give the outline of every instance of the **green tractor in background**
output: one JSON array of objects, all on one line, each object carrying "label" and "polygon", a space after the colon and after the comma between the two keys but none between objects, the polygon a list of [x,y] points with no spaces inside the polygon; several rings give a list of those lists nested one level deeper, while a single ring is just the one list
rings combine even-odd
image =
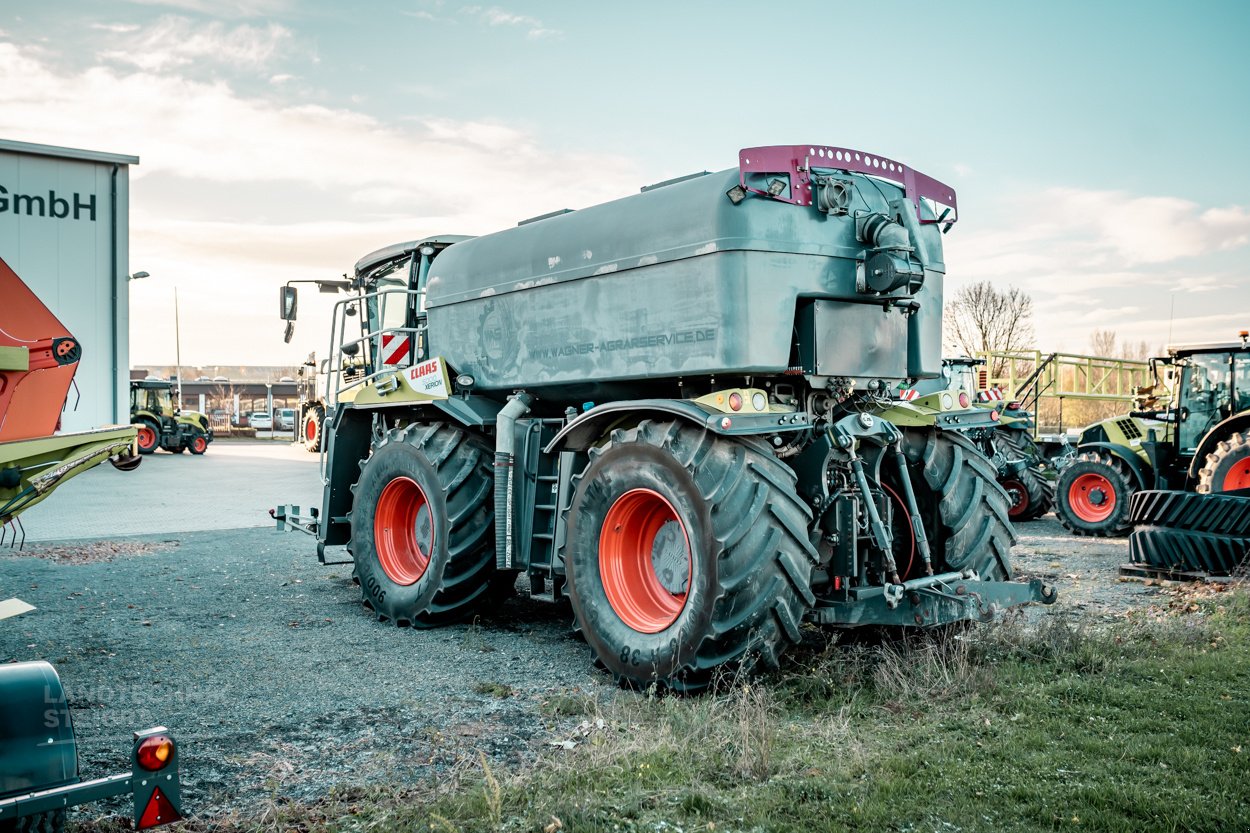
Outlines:
[{"label": "green tractor in background", "polygon": [[173,404],[171,393],[173,386],[171,382],[150,377],[146,379],[130,381],[130,420],[138,429],[138,448],[141,454],[150,454],[161,448],[176,453],[187,450],[196,455],[204,454],[214,436],[207,415],[192,411],[183,412]]},{"label": "green tractor in background", "polygon": [[953,402],[962,408],[975,408],[987,414],[987,419],[962,419],[951,427],[964,433],[994,465],[998,482],[1007,493],[1010,501],[1009,515],[1013,523],[1034,520],[1052,510],[1054,503],[1053,467],[1032,437],[1033,417],[1019,402],[1008,402],[979,388],[976,367],[986,364],[982,358],[956,357],[943,358],[942,378],[917,381],[912,387],[900,391],[899,397],[914,406],[934,410],[935,418],[944,403]]},{"label": "green tractor in background", "polygon": [[[1133,527],[1128,499],[1139,490],[1179,490],[1201,493],[1218,493],[1250,488],[1250,332],[1240,331],[1238,342],[1170,347],[1168,356],[1150,360],[1156,385],[1139,390],[1138,410],[1090,425],[1081,433],[1075,461],[1060,472],[1058,479],[1056,513],[1066,528],[1079,535],[1126,536]],[[1166,388],[1172,392],[1167,398],[1159,394]]]}]

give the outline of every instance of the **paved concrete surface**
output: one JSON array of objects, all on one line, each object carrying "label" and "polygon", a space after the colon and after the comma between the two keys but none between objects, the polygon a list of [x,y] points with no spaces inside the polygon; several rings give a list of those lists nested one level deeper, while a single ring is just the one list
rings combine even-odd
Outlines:
[{"label": "paved concrete surface", "polygon": [[27,542],[110,537],[114,536],[235,529],[271,525],[268,510],[281,503],[293,503],[304,507],[321,504],[318,455],[282,441],[214,441],[203,456],[159,452],[147,456],[134,472],[121,472],[106,463],[63,484],[52,496],[22,515]]}]

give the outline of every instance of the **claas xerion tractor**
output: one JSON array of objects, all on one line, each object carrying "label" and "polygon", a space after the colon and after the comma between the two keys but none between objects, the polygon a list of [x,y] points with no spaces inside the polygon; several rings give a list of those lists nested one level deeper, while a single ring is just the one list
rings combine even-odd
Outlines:
[{"label": "claas xerion tractor", "polygon": [[[544,216],[480,238],[432,237],[383,249],[357,262],[352,281],[356,294],[336,304],[326,378],[345,385],[340,368],[363,360],[366,373],[324,399],[336,403],[326,424],[323,504],[305,517],[289,506],[274,512],[280,526],[314,532],[323,561],[329,547],[346,544],[365,603],[379,619],[403,626],[430,627],[465,619],[510,592],[523,572],[535,599],[567,599],[594,657],[622,683],[693,691],[705,688],[723,666],[774,666],[805,620],[834,627],[881,625],[927,628],[989,618],[998,610],[1055,596],[1041,581],[1013,581],[1008,501],[991,464],[954,426],[985,415],[952,403],[933,418],[893,395],[901,383],[941,375],[942,232],[956,221],[954,190],[908,166],[875,155],[820,144],[744,149],[733,169],[670,180],[614,202]],[[294,318],[295,287],[282,287],[282,316]]]},{"label": "claas xerion tractor", "polygon": [[1139,490],[1179,490],[1216,494],[1250,487],[1250,332],[1242,331],[1235,342],[1169,347],[1167,356],[1150,360],[1156,384],[1141,390],[1135,411],[1090,425],[1081,432],[1075,461],[1061,471],[1057,483],[1057,516],[1067,528],[1079,535],[1127,535],[1131,529],[1129,498]]},{"label": "claas xerion tractor", "polygon": [[203,455],[214,436],[207,415],[198,412],[181,410],[173,401],[174,382],[149,377],[130,381],[130,419],[138,430],[138,447],[141,454],[150,454],[161,448],[178,454],[188,450],[195,455]]}]

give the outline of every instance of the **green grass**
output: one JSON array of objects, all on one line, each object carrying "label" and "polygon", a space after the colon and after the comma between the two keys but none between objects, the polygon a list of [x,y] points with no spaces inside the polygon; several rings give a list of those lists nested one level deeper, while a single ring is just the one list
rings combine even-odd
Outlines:
[{"label": "green grass", "polygon": [[1094,629],[1051,614],[1036,628],[1012,621],[951,638],[871,646],[812,645],[795,652],[782,673],[762,680],[726,682],[715,695],[686,699],[620,693],[607,704],[587,705],[591,732],[574,749],[546,753],[535,767],[516,773],[493,772],[484,758],[450,782],[424,788],[341,790],[314,806],[276,805],[261,818],[197,822],[203,829],[340,831],[388,830],[689,831],[1043,831],[1250,830],[1250,592],[1224,593],[1181,615],[1133,618],[1113,627]]}]

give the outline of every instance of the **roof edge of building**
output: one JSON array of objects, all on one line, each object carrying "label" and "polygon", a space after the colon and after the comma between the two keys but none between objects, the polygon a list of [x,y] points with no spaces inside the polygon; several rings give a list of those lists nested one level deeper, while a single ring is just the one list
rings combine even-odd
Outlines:
[{"label": "roof edge of building", "polygon": [[9,151],[34,155],[83,161],[133,165],[139,164],[139,156],[71,148],[10,140],[0,139],[0,151]]}]

